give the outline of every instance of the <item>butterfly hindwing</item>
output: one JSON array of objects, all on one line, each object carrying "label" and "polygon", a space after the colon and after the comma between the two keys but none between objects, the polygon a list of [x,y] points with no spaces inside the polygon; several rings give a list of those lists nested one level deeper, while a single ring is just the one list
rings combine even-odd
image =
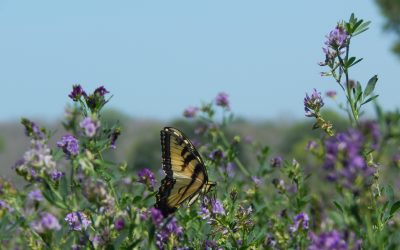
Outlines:
[{"label": "butterfly hindwing", "polygon": [[198,194],[204,185],[208,182],[208,178],[205,167],[200,155],[192,144],[182,132],[174,128],[166,127],[161,132],[161,138],[163,166],[166,176],[162,182],[157,197],[156,207],[162,211],[165,216],[173,212],[184,202],[188,199],[192,198]]}]

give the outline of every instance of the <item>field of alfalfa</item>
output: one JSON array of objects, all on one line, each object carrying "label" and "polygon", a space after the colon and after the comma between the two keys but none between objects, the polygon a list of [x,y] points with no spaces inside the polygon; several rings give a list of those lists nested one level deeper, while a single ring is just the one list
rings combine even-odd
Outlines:
[{"label": "field of alfalfa", "polygon": [[[218,183],[214,189],[201,195],[192,206],[182,205],[174,213],[166,217],[154,206],[163,175],[157,178],[159,169],[144,168],[134,173],[127,168],[129,159],[120,162],[109,156],[109,152],[119,151],[118,143],[125,134],[118,121],[103,120],[103,108],[113,101],[107,87],[101,86],[91,92],[79,85],[74,85],[65,95],[71,102],[62,125],[66,132],[57,139],[52,131],[25,117],[20,121],[27,137],[26,152],[17,159],[13,168],[23,184],[16,185],[5,179],[0,179],[0,236],[1,248],[8,249],[311,249],[397,249],[400,244],[400,224],[397,179],[400,169],[400,155],[395,153],[399,143],[400,113],[387,111],[378,104],[379,82],[377,76],[371,75],[368,82],[359,82],[352,78],[352,69],[362,61],[352,54],[351,43],[352,39],[362,39],[369,23],[352,16],[347,21],[339,22],[326,36],[320,65],[323,69],[322,77],[328,77],[343,90],[338,93],[319,89],[317,85],[304,98],[304,114],[312,123],[308,128],[314,136],[301,151],[300,158],[272,154],[268,142],[256,137],[251,138],[233,129],[236,119],[227,93],[218,93],[214,100],[189,107],[183,113],[188,125],[184,127],[175,126],[188,135],[204,160],[209,180]],[[345,96],[346,102],[337,105],[345,115],[345,121],[337,124],[324,114],[324,102],[336,99],[338,95]],[[362,111],[368,105],[375,106],[375,119],[365,118]],[[161,150],[158,158],[161,166]]]}]

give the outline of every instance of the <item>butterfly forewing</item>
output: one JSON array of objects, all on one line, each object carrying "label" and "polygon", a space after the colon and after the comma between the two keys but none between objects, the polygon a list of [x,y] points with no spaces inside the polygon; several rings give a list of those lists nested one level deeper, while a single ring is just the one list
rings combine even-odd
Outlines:
[{"label": "butterfly forewing", "polygon": [[174,128],[170,128],[166,127],[161,132],[161,138],[163,165],[163,169],[166,174],[166,178],[162,181],[160,189],[157,195],[157,200],[156,207],[160,209],[164,214],[168,214],[176,210],[176,208],[186,200],[195,196],[202,189],[203,185],[207,183],[208,179],[204,164],[199,154],[193,145],[182,132]]}]

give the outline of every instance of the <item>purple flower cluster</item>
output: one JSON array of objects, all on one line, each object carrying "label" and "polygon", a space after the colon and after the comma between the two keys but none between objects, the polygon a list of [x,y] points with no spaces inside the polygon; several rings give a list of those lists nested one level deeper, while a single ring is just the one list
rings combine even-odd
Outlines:
[{"label": "purple flower cluster", "polygon": [[321,108],[325,105],[324,104],[321,94],[322,93],[317,92],[317,91],[315,88],[313,92],[310,97],[306,92],[306,97],[304,98],[304,102],[305,116],[310,117],[317,117]]},{"label": "purple flower cluster", "polygon": [[231,162],[228,162],[226,165],[226,170],[227,176],[232,178],[233,176],[234,178],[235,172],[235,164]]},{"label": "purple flower cluster", "polygon": [[222,160],[225,156],[225,154],[223,150],[219,149],[217,149],[213,150],[213,151],[208,154],[210,155],[208,155],[211,160],[218,161]]},{"label": "purple flower cluster", "polygon": [[228,97],[229,97],[227,93],[223,92],[221,92],[216,96],[215,101],[216,105],[219,106],[229,109],[229,101]]},{"label": "purple flower cluster", "polygon": [[29,181],[37,181],[39,178],[39,173],[46,173],[51,176],[51,172],[55,170],[56,166],[56,162],[54,160],[50,149],[44,140],[31,139],[31,146],[29,150],[25,152],[22,158],[15,163],[15,169],[18,174],[22,176]]},{"label": "purple flower cluster", "polygon": [[370,139],[371,144],[371,148],[375,150],[378,150],[380,141],[381,139],[381,133],[380,128],[378,122],[370,120],[361,123],[361,130],[365,136],[369,139]]},{"label": "purple flower cluster", "polygon": [[205,195],[200,206],[200,210],[198,213],[202,219],[206,219],[217,215],[225,215],[225,211],[223,206],[221,202],[217,199],[211,199],[206,196]]},{"label": "purple flower cluster", "polygon": [[270,165],[275,168],[281,167],[283,160],[284,159],[280,156],[274,156],[276,157],[272,157],[270,160]]},{"label": "purple flower cluster", "polygon": [[28,163],[32,166],[37,168],[40,166],[44,166],[48,168],[54,168],[56,164],[53,159],[52,154],[51,156],[51,151],[47,144],[43,141],[36,140],[32,140],[31,143],[31,149],[25,152],[23,159],[26,165],[26,163]]},{"label": "purple flower cluster", "polygon": [[349,38],[349,36],[345,29],[342,27],[338,26],[330,32],[329,35],[326,36],[327,40],[325,43],[328,47],[334,49],[334,50],[343,48],[344,47],[347,45],[347,42]]},{"label": "purple flower cluster", "polygon": [[60,141],[57,142],[57,146],[63,150],[65,154],[69,156],[73,155],[77,155],[79,152],[79,147],[78,140],[73,136],[69,134],[67,134],[62,136]]},{"label": "purple flower cluster", "polygon": [[79,126],[84,129],[86,137],[93,137],[96,133],[97,129],[100,127],[100,123],[99,121],[95,121],[90,117],[85,117],[79,124]]},{"label": "purple flower cluster", "polygon": [[311,238],[311,243],[308,248],[308,250],[348,250],[348,246],[344,239],[342,239],[341,234],[335,230],[332,231],[319,234],[321,235],[317,235],[312,232],[309,234],[310,240]]},{"label": "purple flower cluster", "polygon": [[94,92],[94,95],[98,95],[103,97],[110,92],[104,88],[106,87],[102,86],[99,86],[101,87],[96,88]]},{"label": "purple flower cluster", "polygon": [[307,143],[306,148],[308,151],[311,151],[317,148],[318,147],[318,143],[316,141],[312,140],[311,140]]},{"label": "purple flower cluster", "polygon": [[58,220],[55,216],[50,213],[46,212],[44,212],[40,214],[40,219],[37,220],[32,222],[31,225],[32,229],[39,233],[44,233],[48,231],[57,231],[61,229],[61,227]]},{"label": "purple flower cluster", "polygon": [[289,228],[290,233],[293,233],[299,230],[300,229],[304,230],[308,230],[309,228],[309,218],[308,214],[302,212],[293,217],[294,224]]},{"label": "purple flower cluster", "polygon": [[43,132],[36,123],[27,119],[23,118],[21,122],[24,126],[25,128],[25,135],[31,137],[36,140],[41,140],[45,139],[45,135]]},{"label": "purple flower cluster", "polygon": [[186,108],[183,113],[183,116],[187,118],[191,118],[195,117],[197,113],[199,110],[199,108],[198,107],[194,107],[190,106],[191,107]]},{"label": "purple flower cluster", "polygon": [[[164,218],[161,211],[160,210],[155,208],[151,208],[150,211],[151,217],[154,225],[156,226],[160,226],[163,221]],[[147,220],[147,217],[146,218]]]},{"label": "purple flower cluster", "polygon": [[[153,223],[156,228],[156,244],[159,249],[164,249],[164,246],[168,241],[171,237],[181,237],[183,234],[183,229],[182,227],[178,225],[176,218],[174,216],[172,219],[168,220],[166,226],[164,223],[164,218],[161,211],[155,208],[152,208],[149,210],[151,215],[152,221]],[[140,216],[144,219],[147,219],[147,216]]]},{"label": "purple flower cluster", "polygon": [[28,193],[28,199],[32,201],[41,201],[43,200],[43,196],[41,190],[39,189],[35,189]]},{"label": "purple flower cluster", "polygon": [[147,168],[143,168],[145,169],[140,170],[138,174],[139,180],[138,178],[138,182],[145,184],[150,190],[154,190],[154,189],[156,182],[155,176],[153,172],[149,169]]},{"label": "purple flower cluster", "polygon": [[[104,105],[107,101],[106,101],[104,96],[110,92],[104,88],[106,87],[102,86],[96,88],[93,94],[87,95],[86,93],[80,85],[75,85],[74,84],[72,92],[68,95],[74,102],[80,101],[85,103],[92,113],[97,113]],[[80,98],[84,97],[83,100]]]},{"label": "purple flower cluster", "polygon": [[343,48],[345,48],[348,42],[349,38],[349,36],[343,27],[338,26],[333,30],[326,36],[327,40],[325,42],[326,47],[322,48],[325,55],[325,62],[320,62],[319,64],[320,66],[324,66],[328,65],[333,68],[335,60],[339,52],[339,54],[343,53]]},{"label": "purple flower cluster", "polygon": [[57,181],[62,177],[66,174],[65,173],[57,170],[55,170],[51,173],[51,177],[53,181]]},{"label": "purple flower cluster", "polygon": [[[164,245],[166,245],[168,241],[171,237],[175,237],[180,238],[183,234],[183,227],[179,226],[175,217],[174,217],[163,227],[158,229],[156,233],[156,244],[159,249],[164,249]],[[174,249],[178,249],[175,246]]]},{"label": "purple flower cluster", "polygon": [[252,178],[251,176],[252,180],[254,183],[256,187],[260,187],[262,185],[263,181],[259,178],[256,176],[252,176]]},{"label": "purple flower cluster", "polygon": [[3,209],[7,209],[9,213],[10,212],[14,211],[14,209],[5,201],[0,199],[0,211]]},{"label": "purple flower cluster", "polygon": [[356,179],[364,180],[365,178],[370,176],[374,173],[374,169],[368,166],[362,154],[363,148],[364,136],[358,131],[352,129],[343,133],[339,133],[325,141],[325,148],[326,152],[324,164],[324,168],[329,171],[328,180],[333,181],[338,181],[346,187],[350,189],[353,189]]},{"label": "purple flower cluster", "polygon": [[68,224],[71,230],[79,231],[86,230],[87,228],[91,223],[91,222],[86,215],[82,212],[78,211],[79,212],[72,212],[66,215],[65,220]]},{"label": "purple flower cluster", "polygon": [[71,93],[68,95],[73,101],[77,101],[82,97],[80,96],[87,97],[87,94],[86,93],[81,86],[82,85],[73,85],[73,89]]},{"label": "purple flower cluster", "polygon": [[118,231],[120,231],[124,229],[125,225],[125,220],[121,217],[117,218],[114,222],[114,228]]}]

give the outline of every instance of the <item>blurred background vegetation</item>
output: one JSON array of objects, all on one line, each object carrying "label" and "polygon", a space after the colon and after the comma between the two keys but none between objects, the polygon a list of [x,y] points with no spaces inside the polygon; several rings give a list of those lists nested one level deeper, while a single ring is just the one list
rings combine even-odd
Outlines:
[{"label": "blurred background vegetation", "polygon": [[[107,158],[119,162],[127,161],[128,169],[133,172],[145,167],[152,169],[156,171],[161,169],[161,159],[160,130],[165,126],[173,126],[178,128],[185,132],[192,140],[197,141],[201,139],[194,131],[199,125],[185,118],[169,121],[136,119],[128,116],[116,110],[106,110],[103,115],[104,125],[108,123],[112,125],[115,121],[119,122],[123,129],[121,137],[117,140],[117,149],[108,152]],[[295,158],[301,161],[306,160],[305,148],[308,142],[311,138],[318,138],[319,133],[312,130],[312,121],[279,120],[269,121],[251,121],[238,117],[230,127],[229,134],[241,136],[243,146],[239,148],[241,157],[246,163],[250,165],[245,167],[252,168],[252,164],[256,165],[256,159],[253,159],[254,155],[251,148],[244,145],[259,142],[266,143],[271,150],[269,155],[281,155],[288,159]],[[24,134],[24,127],[16,121],[14,122],[6,122],[0,123],[0,154],[1,164],[0,175],[17,183],[21,180],[17,176],[12,168],[15,162],[20,159],[29,146],[29,140]],[[57,140],[64,132],[60,121],[51,122],[35,121],[41,126],[45,126],[51,129],[55,134],[51,143],[54,146]],[[338,114],[333,111],[326,111],[325,114],[336,126],[337,130],[343,130],[346,126],[345,120]]]}]

